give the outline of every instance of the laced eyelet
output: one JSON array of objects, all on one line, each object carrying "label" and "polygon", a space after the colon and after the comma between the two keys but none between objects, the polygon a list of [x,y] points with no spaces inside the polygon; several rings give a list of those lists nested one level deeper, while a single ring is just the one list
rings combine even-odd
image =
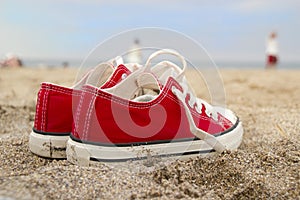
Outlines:
[{"label": "laced eyelet", "polygon": [[189,105],[192,109],[194,106],[196,104],[196,106],[198,105],[194,102],[196,101],[193,101],[192,98],[191,93],[190,96],[189,94],[190,98],[188,102]]},{"label": "laced eyelet", "polygon": [[200,110],[202,109],[200,109],[198,104],[196,104],[195,109],[200,115],[202,111]]},{"label": "laced eyelet", "polygon": [[178,89],[174,86],[172,86],[171,89],[172,93],[176,95],[176,89]]},{"label": "laced eyelet", "polygon": [[121,77],[122,80],[126,78],[127,76],[126,72],[125,74],[124,72]]}]

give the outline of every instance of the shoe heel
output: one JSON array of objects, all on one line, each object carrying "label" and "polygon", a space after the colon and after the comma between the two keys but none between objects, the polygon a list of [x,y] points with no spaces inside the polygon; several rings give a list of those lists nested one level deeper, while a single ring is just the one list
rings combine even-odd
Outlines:
[{"label": "shoe heel", "polygon": [[67,143],[67,147],[66,151],[67,159],[68,161],[79,166],[89,166],[90,162],[90,154],[86,148],[76,145],[70,138]]},{"label": "shoe heel", "polygon": [[31,151],[32,152],[37,155],[44,157],[51,158],[55,158],[59,159],[62,158],[66,158],[66,152],[65,154],[66,147],[66,143],[69,137],[70,136],[56,136],[44,135],[36,133],[32,131],[30,134],[29,141],[29,147]]}]

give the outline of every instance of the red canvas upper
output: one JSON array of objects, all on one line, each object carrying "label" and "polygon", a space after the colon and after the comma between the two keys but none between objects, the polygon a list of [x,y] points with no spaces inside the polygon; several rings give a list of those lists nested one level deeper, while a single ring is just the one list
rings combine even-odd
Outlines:
[{"label": "red canvas upper", "polygon": [[[166,84],[163,88],[158,97],[149,102],[135,102],[120,98],[104,91],[89,85],[83,86],[82,94],[75,119],[73,130],[71,135],[73,139],[92,143],[111,144],[130,144],[135,143],[190,138],[196,137],[190,132],[189,123],[183,105],[172,92],[172,85],[181,90],[183,90],[175,79],[169,78]],[[215,121],[203,111],[200,115],[194,108],[189,107],[195,123],[199,128],[211,134],[218,134],[234,126],[230,121],[218,113],[218,121]],[[205,110],[205,105],[201,108]],[[189,97],[185,99],[188,101]]]},{"label": "red canvas upper", "polygon": [[[49,83],[42,83],[40,89],[38,93],[34,126],[35,131],[46,133],[65,134],[70,133],[72,129],[73,117],[73,113],[75,113],[77,109],[76,105],[78,105],[81,93],[81,90],[73,89],[60,86]],[[111,87],[115,85],[122,80],[122,75],[125,74],[129,75],[130,71],[123,65],[119,65],[110,78],[101,88],[106,88]]]},{"label": "red canvas upper", "polygon": [[70,127],[73,121],[72,112],[72,97],[76,98],[80,96],[80,91],[51,84],[52,83],[42,83],[38,95],[37,99],[34,129],[41,132],[66,133],[70,132]]}]

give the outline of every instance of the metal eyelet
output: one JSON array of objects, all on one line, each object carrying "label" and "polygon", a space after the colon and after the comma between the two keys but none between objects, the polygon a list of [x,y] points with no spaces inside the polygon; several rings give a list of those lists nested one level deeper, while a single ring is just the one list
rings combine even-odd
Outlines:
[{"label": "metal eyelet", "polygon": [[126,78],[127,76],[126,72],[125,74],[124,72],[121,77],[122,79],[122,80]]}]

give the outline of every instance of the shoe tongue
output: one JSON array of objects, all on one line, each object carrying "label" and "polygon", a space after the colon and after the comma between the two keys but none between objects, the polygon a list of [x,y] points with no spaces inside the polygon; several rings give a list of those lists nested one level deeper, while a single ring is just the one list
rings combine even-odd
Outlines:
[{"label": "shoe tongue", "polygon": [[100,87],[101,86],[106,82],[113,72],[114,71],[113,66],[107,63],[103,63],[103,64],[98,65],[92,72],[88,78],[86,83],[92,85],[96,87]]},{"label": "shoe tongue", "polygon": [[170,77],[174,78],[178,83],[182,85],[184,88],[195,96],[195,92],[194,91],[190,86],[183,73],[182,74],[183,70],[174,63],[169,61],[163,61],[153,66],[153,68],[151,70],[153,74],[155,74],[156,78],[157,76],[159,81],[162,85],[165,85]]},{"label": "shoe tongue", "polygon": [[160,89],[158,81],[152,74],[148,73],[142,73],[144,74],[140,74],[136,81],[137,87],[138,87],[137,91],[136,91],[131,99],[133,99],[140,96],[145,95],[150,95],[154,96],[159,94],[160,90]]},{"label": "shoe tongue", "polygon": [[157,95],[160,91],[160,86],[157,79],[156,80],[155,76],[150,73],[146,72],[142,72],[142,70],[137,71],[131,74],[125,79],[117,85],[111,88],[109,88],[105,89],[105,91],[114,95],[125,99],[132,100],[137,97],[144,95]]},{"label": "shoe tongue", "polygon": [[161,62],[156,65],[151,69],[152,73],[156,75],[156,78],[157,76],[159,80],[162,85],[165,85],[169,77],[172,77],[176,79],[176,78],[181,71],[182,73],[182,70],[175,64],[171,62],[167,61],[162,61],[164,62]]},{"label": "shoe tongue", "polygon": [[99,87],[100,86],[106,82],[108,78],[113,72],[113,70],[114,70],[112,65],[108,63],[102,63],[100,64],[94,68],[88,71],[81,80],[76,83],[76,84],[71,88],[80,90],[84,84],[88,84]]}]

